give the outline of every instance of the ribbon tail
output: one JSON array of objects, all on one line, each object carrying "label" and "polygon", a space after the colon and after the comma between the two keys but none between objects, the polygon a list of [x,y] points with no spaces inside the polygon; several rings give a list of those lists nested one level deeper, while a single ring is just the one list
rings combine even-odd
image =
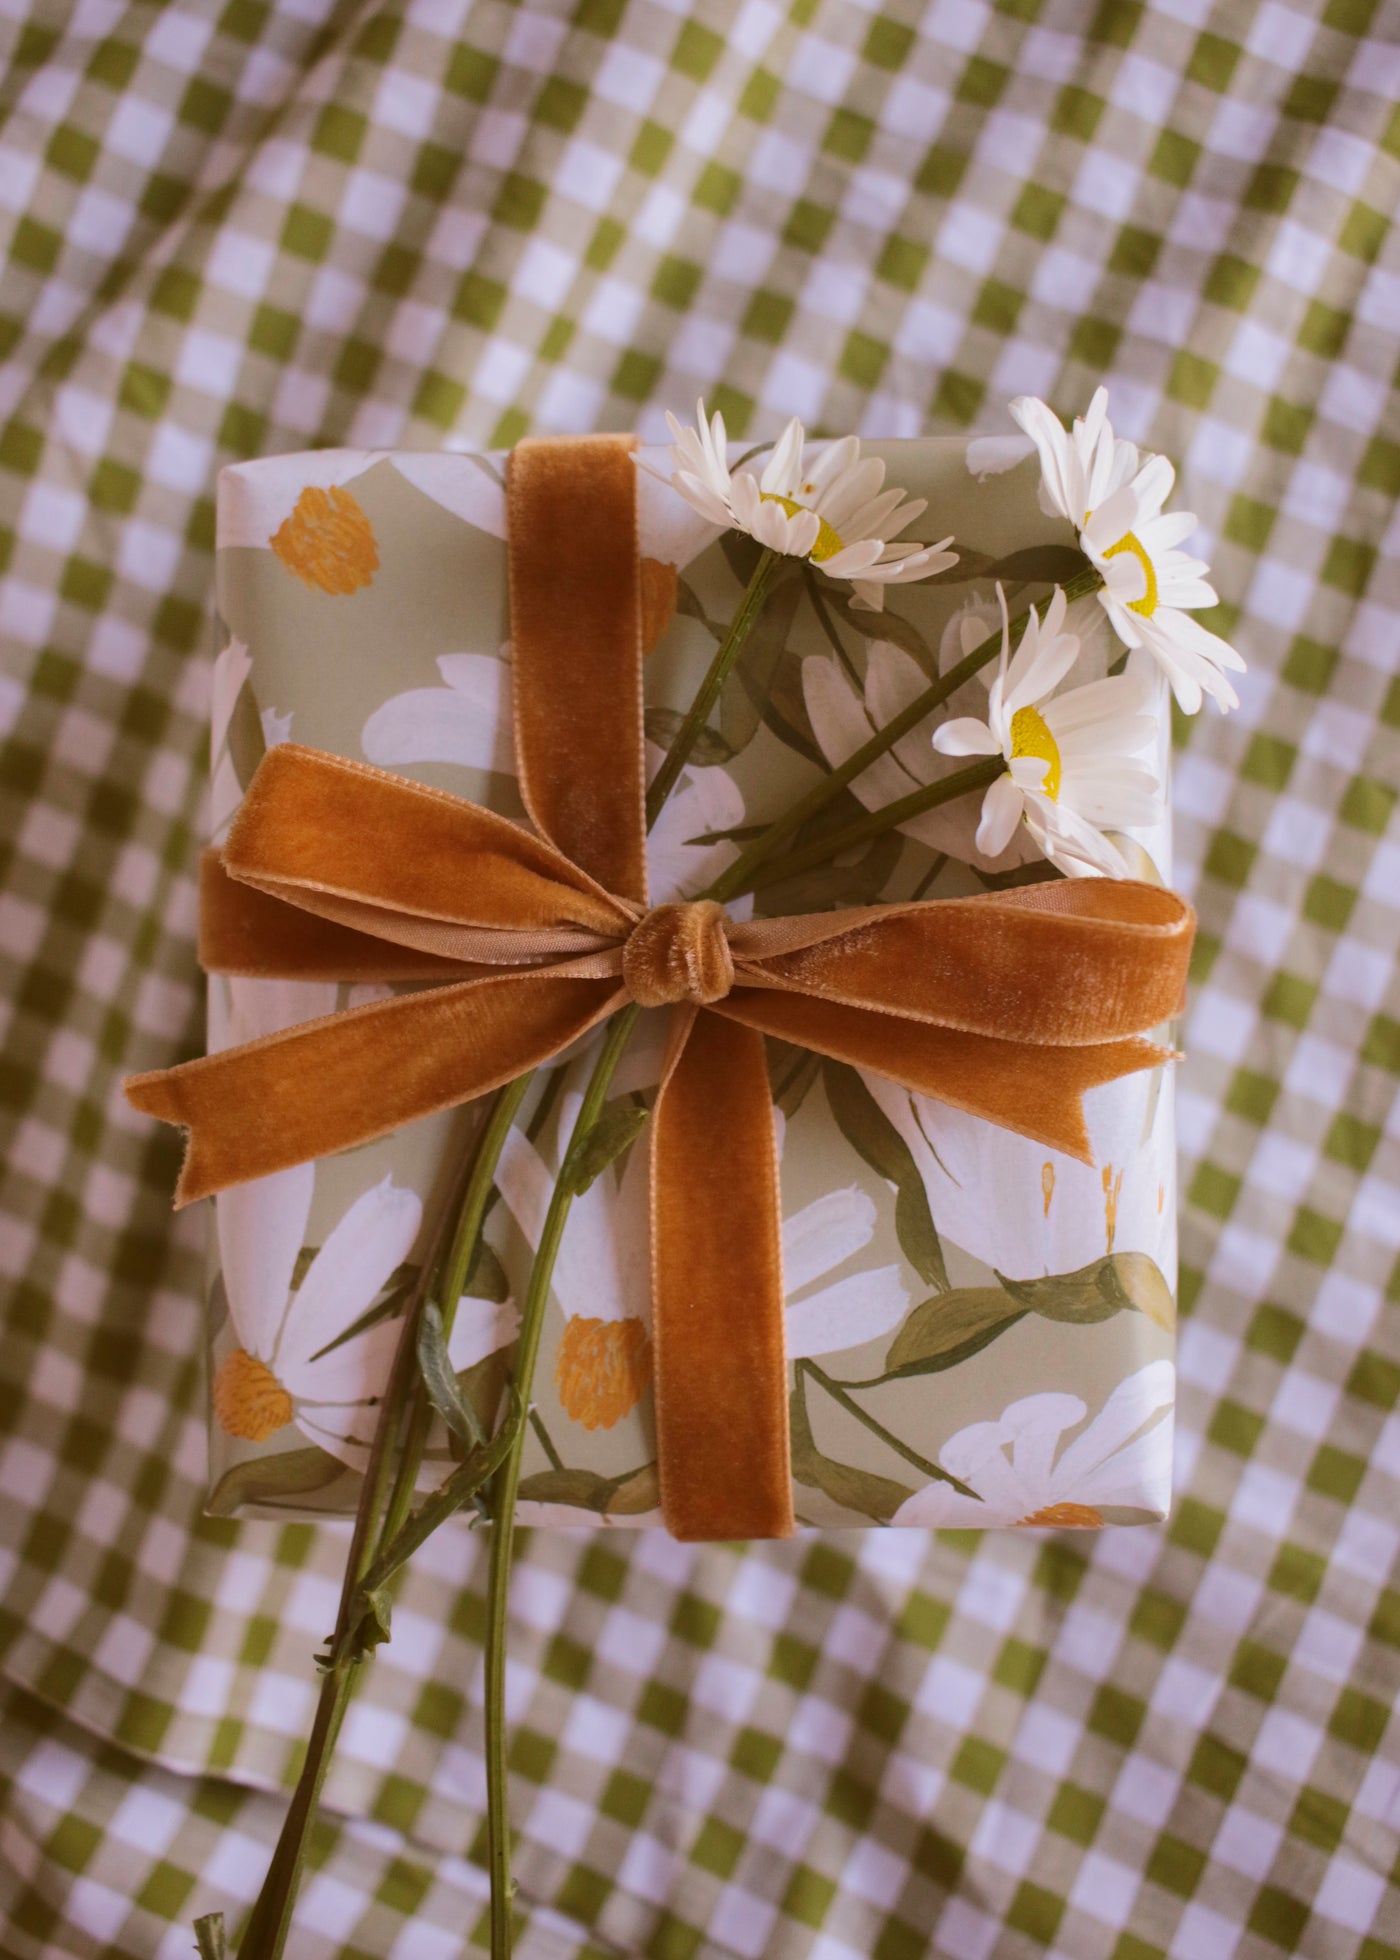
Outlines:
[{"label": "ribbon tail", "polygon": [[223,1189],[370,1141],[415,1120],[478,1097],[546,1060],[609,1016],[627,998],[614,979],[556,978],[548,972],[492,976],[369,1004],[171,1068],[126,1078],[124,1090],[133,1108],[188,1129],[188,1146],[175,1196],[176,1208]]},{"label": "ribbon tail", "polygon": [[1173,1052],[1139,1036],[1080,1046],[1059,1046],[1007,1040],[940,1027],[794,993],[754,989],[734,991],[710,1012],[842,1062],[872,1071],[909,1089],[1009,1129],[1091,1165],[1093,1161],[1081,1098],[1089,1089],[1168,1060]]},{"label": "ribbon tail", "polygon": [[778,1165],[768,1074],[761,1034],[706,1012],[679,1012],[652,1121],[651,1191],[656,1432],[663,1517],[673,1537],[693,1541],[784,1537],[793,1532]]}]

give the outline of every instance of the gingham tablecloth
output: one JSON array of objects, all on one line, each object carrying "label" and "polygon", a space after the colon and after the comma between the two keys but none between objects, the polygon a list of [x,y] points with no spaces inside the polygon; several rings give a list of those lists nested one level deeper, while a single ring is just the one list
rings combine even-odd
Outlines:
[{"label": "gingham tablecloth", "polygon": [[[1101,1535],[835,1534],[752,1548],[682,1548],[655,1534],[531,1535],[515,1590],[510,1685],[526,1955],[1124,1960],[1400,1953],[1400,1418],[1400,1008],[1393,968],[1400,914],[1396,367],[1400,318],[1400,11],[1386,0],[1004,0],[856,6],[846,0],[412,4],[4,2],[0,145],[0,558],[4,1192],[0,1614],[0,1949],[8,1956],[187,1955],[194,1913],[248,1901],[261,1875],[312,1702],[311,1652],[332,1621],[342,1531],[204,1522],[196,1216],[169,1214],[177,1141],[124,1109],[117,1078],[196,1050],[201,996],[192,950],[215,472],[222,461],[318,444],[504,446],[528,431],[659,426],[702,390],[743,435],[796,411],[821,431],[996,430],[1020,390],[1079,410],[1102,375],[1122,430],[1175,456],[1249,674],[1238,714],[1180,730],[1178,873],[1203,923],[1181,1090],[1185,1196],[1179,1493],[1170,1525]],[[419,1560],[344,1735],[294,1953],[436,1956],[482,1946],[481,1543],[458,1531]]]}]

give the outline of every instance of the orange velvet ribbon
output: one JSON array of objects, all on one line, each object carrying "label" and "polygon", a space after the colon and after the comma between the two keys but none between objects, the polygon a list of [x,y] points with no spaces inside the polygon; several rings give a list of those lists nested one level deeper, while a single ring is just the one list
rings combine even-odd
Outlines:
[{"label": "orange velvet ribbon", "polygon": [[778,1173],[763,1035],[804,1045],[1089,1161],[1083,1091],[1165,1058],[1144,1032],[1180,1011],[1194,923],[1190,907],[1172,892],[1134,882],[1064,881],[993,895],[735,923],[712,901],[647,906],[641,689],[643,609],[630,438],[589,438],[521,443],[509,471],[509,550],[517,767],[534,832],[455,796],[323,751],[280,744],[260,763],[221,854],[208,853],[202,872],[200,959],[211,972],[306,978],[436,980],[441,984],[346,1011],[125,1084],[133,1106],[189,1129],[176,1205],[362,1142],[489,1091],[557,1054],[629,1002],[673,1008],[671,1036],[650,1127],[656,1432],[663,1516],[678,1538],[776,1537],[792,1531]]}]

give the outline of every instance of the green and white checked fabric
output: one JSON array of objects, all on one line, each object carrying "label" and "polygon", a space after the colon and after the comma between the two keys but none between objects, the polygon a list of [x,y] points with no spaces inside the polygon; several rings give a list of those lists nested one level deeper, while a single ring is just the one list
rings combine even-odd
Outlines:
[{"label": "green and white checked fabric", "polygon": [[[1400,674],[1400,427],[1392,391],[1400,348],[1400,12],[1392,0],[894,0],[881,11],[846,0],[588,0],[530,7],[481,0],[0,4],[0,853],[4,1115],[0,1715],[0,1947],[21,1957],[187,1954],[193,1914],[252,1897],[314,1691],[309,1655],[331,1622],[342,1532],[204,1521],[197,1220],[169,1215],[175,1145],[123,1107],[117,1079],[198,1047],[193,874],[203,773],[214,472],[223,461],[315,444],[503,446],[527,431],[635,426],[651,437],[702,389],[743,435],[796,411],[820,431],[995,430],[1016,391],[1079,409],[1103,376],[1123,431],[1176,457],[1224,598],[1220,621],[1252,662],[1239,713],[1180,730],[1178,873],[1203,922],[1180,1103],[1185,1157],[1179,1500],[1165,1529],[977,1538],[876,1532],[749,1548],[682,1548],[655,1534],[531,1535],[514,1600],[510,1697],[528,1955],[1120,1960],[1400,1954],[1400,990]],[[427,1956],[482,1946],[481,1544],[443,1533],[415,1568],[345,1734],[296,1951]]]}]

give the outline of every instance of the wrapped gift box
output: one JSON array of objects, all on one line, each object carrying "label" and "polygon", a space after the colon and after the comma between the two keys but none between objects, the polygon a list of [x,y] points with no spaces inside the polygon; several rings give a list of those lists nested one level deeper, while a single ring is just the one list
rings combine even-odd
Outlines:
[{"label": "wrapped gift box", "polygon": [[[1169,1500],[1175,1267],[1175,1159],[1170,1068],[1131,1075],[1087,1097],[1093,1168],[845,1066],[770,1043],[781,1152],[795,1511],[815,1526],[1086,1524],[1159,1520]],[[511,734],[503,456],[330,451],[238,465],[220,476],[210,835],[218,843],[266,746],[289,738],[400,772],[523,820]],[[475,1105],[221,1195],[212,1204],[209,1265],[211,1510],[221,1515],[328,1515],[351,1511],[404,1301],[481,1112]],[[792,560],[724,693],[710,729],[650,840],[651,900],[695,894],[737,854],[734,838],[770,821],[995,625],[994,579],[1016,606],[1072,573],[1068,529],[1040,512],[1033,461],[1005,468],[1004,446],[928,440],[869,445],[909,493],[930,500],[920,531],[954,534],[960,563],[936,580],[891,589],[883,614],[853,608],[849,589]],[[658,1523],[651,1402],[645,1146],[626,1149],[574,1204],[536,1377],[522,1491],[522,1521],[611,1526]],[[485,1420],[497,1411],[538,1225],[594,1047],[589,1041],[543,1076],[505,1153],[483,1253],[454,1321],[451,1361]],[[677,567],[676,616],[646,661],[647,732],[658,760],[739,602],[754,551],[747,538],[718,535],[644,466],[638,499],[645,588],[660,601]],[[1050,875],[1026,843],[995,863],[977,858],[973,797],[749,901],[773,914],[984,890]],[[213,977],[208,997],[211,1050],[282,1028],[389,990]],[[951,767],[920,728],[846,793],[852,815],[891,801]],[[659,1070],[664,1015],[648,1013],[612,1087],[613,1110],[641,1136]],[[1070,614],[1086,645],[1078,682],[1123,656],[1092,598]],[[1117,840],[1139,878],[1169,879],[1170,822]],[[450,1467],[452,1439],[433,1436],[421,1479],[429,1487]],[[1170,733],[1165,683],[1156,693],[1164,781]],[[986,695],[978,678],[948,712],[977,712]]]}]

